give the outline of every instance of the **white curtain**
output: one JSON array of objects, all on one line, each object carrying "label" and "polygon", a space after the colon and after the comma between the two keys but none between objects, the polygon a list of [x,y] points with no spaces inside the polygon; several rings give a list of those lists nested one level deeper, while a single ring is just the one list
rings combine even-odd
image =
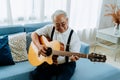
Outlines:
[{"label": "white curtain", "polygon": [[80,39],[81,40],[90,44],[94,43],[95,39],[96,27],[99,27],[96,25],[98,25],[100,14],[102,2],[102,0],[71,0],[71,5],[70,16],[70,20],[69,22],[71,23],[69,23],[72,28],[76,31],[77,31],[78,35],[79,35]]},{"label": "white curtain", "polygon": [[23,24],[27,23],[36,22],[51,21],[51,16],[54,11],[58,9],[60,9],[66,11],[68,15],[69,19],[69,26],[75,30],[78,34],[81,40],[85,42],[90,43],[94,41],[95,34],[97,25],[98,25],[99,19],[99,14],[101,10],[102,0],[0,0],[0,25],[4,23],[12,25],[17,24]]},{"label": "white curtain", "polygon": [[7,7],[6,0],[0,0],[0,24],[4,24],[2,23],[7,22]]},{"label": "white curtain", "polygon": [[44,0],[45,2],[44,1],[45,6],[44,10],[45,8],[45,19],[46,21],[50,21],[51,20],[51,16],[53,13],[55,11],[59,9],[66,11],[67,0]]},{"label": "white curtain", "polygon": [[22,24],[34,22],[38,22],[49,21],[51,20],[51,16],[54,11],[58,9],[61,9],[67,12],[69,8],[66,6],[70,6],[68,5],[69,3],[69,1],[65,0],[0,0],[0,25],[5,24],[11,25],[18,24]]}]

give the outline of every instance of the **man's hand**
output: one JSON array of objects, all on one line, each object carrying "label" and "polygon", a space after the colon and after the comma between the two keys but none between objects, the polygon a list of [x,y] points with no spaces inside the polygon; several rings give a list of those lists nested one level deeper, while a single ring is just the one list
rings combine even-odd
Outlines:
[{"label": "man's hand", "polygon": [[43,45],[39,45],[38,50],[38,55],[40,56],[41,55],[46,57],[47,56],[46,53],[47,47]]},{"label": "man's hand", "polygon": [[68,58],[72,61],[75,61],[79,59],[80,57],[72,55],[73,56],[71,56]]}]

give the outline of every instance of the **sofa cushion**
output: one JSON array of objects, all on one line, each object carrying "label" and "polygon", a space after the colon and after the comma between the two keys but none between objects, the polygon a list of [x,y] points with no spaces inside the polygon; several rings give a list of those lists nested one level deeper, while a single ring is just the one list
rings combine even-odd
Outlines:
[{"label": "sofa cushion", "polygon": [[81,44],[80,51],[81,53],[88,54],[89,53],[90,45],[86,43],[81,41],[81,42],[80,46]]},{"label": "sofa cushion", "polygon": [[0,36],[0,66],[8,65],[12,65],[15,64],[12,57],[10,49],[8,43],[8,36]]},{"label": "sofa cushion", "polygon": [[24,27],[21,25],[8,25],[10,26],[6,25],[8,26],[0,26],[0,36],[3,35],[16,34],[14,33],[24,32]]},{"label": "sofa cushion", "polygon": [[29,77],[30,79],[29,74],[30,72],[36,68],[34,67],[27,61],[23,62],[17,63],[15,65],[5,66],[4,67],[0,66],[0,80],[30,80]]},{"label": "sofa cushion", "polygon": [[75,72],[72,77],[71,80],[120,80],[120,69],[117,68],[106,63],[96,62],[96,63],[89,61],[91,60],[80,58],[82,59],[78,60],[76,66],[77,66]]},{"label": "sofa cushion", "polygon": [[13,58],[15,62],[23,61],[28,59],[27,55],[26,44],[26,32],[21,32],[23,33],[12,34],[14,35],[9,35],[9,44]]},{"label": "sofa cushion", "polygon": [[41,23],[37,23],[27,24],[24,25],[25,31],[26,32],[32,32],[39,28],[41,28],[48,24],[52,23],[50,22],[45,22]]}]

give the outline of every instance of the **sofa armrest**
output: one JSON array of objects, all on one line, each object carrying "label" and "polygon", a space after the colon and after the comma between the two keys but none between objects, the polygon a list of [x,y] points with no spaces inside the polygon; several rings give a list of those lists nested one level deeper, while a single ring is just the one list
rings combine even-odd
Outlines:
[{"label": "sofa armrest", "polygon": [[84,42],[81,42],[80,52],[86,54],[88,54],[90,49],[90,45]]}]

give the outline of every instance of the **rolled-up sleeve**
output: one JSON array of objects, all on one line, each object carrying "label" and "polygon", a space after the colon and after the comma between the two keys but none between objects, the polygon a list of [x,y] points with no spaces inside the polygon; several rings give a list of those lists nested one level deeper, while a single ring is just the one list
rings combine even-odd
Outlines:
[{"label": "rolled-up sleeve", "polygon": [[39,35],[41,35],[50,36],[52,28],[51,29],[52,25],[47,25],[41,28],[36,30],[35,32]]}]

